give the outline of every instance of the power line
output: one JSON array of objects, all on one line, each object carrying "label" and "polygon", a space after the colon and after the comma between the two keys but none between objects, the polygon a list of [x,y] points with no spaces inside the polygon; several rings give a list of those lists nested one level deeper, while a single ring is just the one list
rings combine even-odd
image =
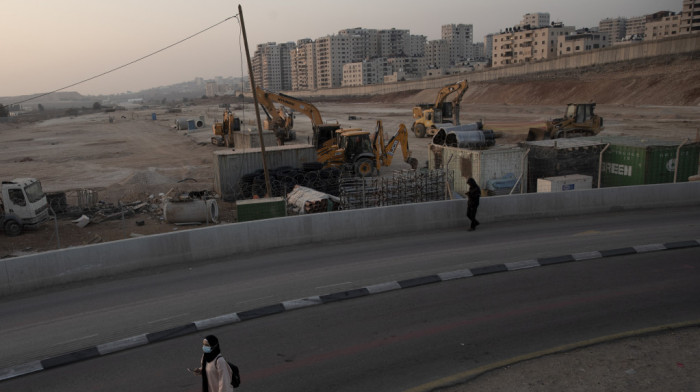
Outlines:
[{"label": "power line", "polygon": [[11,104],[12,105],[17,105],[23,103],[48,95],[70,88],[106,75],[141,61],[182,43],[215,27],[231,19],[235,18],[239,15],[235,15],[226,18],[223,20],[200,31],[174,43],[156,51],[120,66],[83,80],[61,88],[45,93]]}]

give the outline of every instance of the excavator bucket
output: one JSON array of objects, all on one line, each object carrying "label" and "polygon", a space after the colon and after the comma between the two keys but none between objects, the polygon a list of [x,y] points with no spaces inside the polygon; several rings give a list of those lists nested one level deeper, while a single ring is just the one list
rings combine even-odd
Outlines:
[{"label": "excavator bucket", "polygon": [[548,135],[547,134],[547,130],[543,128],[530,128],[527,137],[526,141],[535,141],[549,139]]}]

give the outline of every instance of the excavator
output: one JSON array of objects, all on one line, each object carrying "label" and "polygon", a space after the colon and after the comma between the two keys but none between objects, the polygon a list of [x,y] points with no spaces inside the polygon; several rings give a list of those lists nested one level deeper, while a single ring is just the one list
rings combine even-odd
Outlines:
[{"label": "excavator", "polygon": [[603,118],[594,113],[596,103],[568,103],[564,117],[551,120],[546,122],[546,128],[530,128],[526,141],[532,141],[562,138],[568,138],[597,135],[603,128]]},{"label": "excavator", "polygon": [[234,116],[234,114],[228,110],[225,110],[223,116],[223,122],[216,122],[212,125],[213,135],[211,139],[211,143],[218,146],[234,147],[233,131],[240,131],[240,119]]},{"label": "excavator", "polygon": [[373,135],[360,129],[339,129],[335,131],[336,135],[335,140],[328,140],[317,152],[319,162],[323,163],[325,167],[347,167],[356,175],[363,177],[377,175],[381,166],[390,166],[399,145],[405,161],[415,170],[418,165],[418,160],[412,157],[408,144],[408,131],[403,123],[396,132],[385,144],[382,121],[378,119],[376,129]]},{"label": "excavator", "polygon": [[278,134],[285,138],[290,131],[293,125],[293,119],[291,114],[282,108],[278,109],[274,107],[274,102],[305,115],[311,120],[313,132],[313,144],[316,149],[321,148],[327,140],[331,140],[335,138],[335,131],[340,128],[340,124],[325,124],[319,111],[313,104],[291,96],[280,93],[273,93],[256,87],[257,98],[259,102],[265,109],[267,113],[274,113],[271,117],[269,123],[272,130],[277,129]]},{"label": "excavator", "polygon": [[[456,83],[447,85],[439,90],[434,104],[420,104],[413,108],[413,117],[415,120],[412,126],[412,130],[417,138],[421,138],[428,136],[432,136],[436,134],[442,123],[450,123],[454,125],[459,125],[459,110],[462,97],[469,87],[467,80],[463,80]],[[445,102],[448,96],[456,92],[456,95],[451,102]]]}]

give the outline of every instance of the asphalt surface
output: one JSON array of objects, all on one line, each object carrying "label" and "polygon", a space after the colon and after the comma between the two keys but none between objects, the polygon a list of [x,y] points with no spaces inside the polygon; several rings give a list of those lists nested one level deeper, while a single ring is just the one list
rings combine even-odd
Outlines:
[{"label": "asphalt surface", "polygon": [[[365,241],[360,249],[354,244],[330,244],[312,249],[294,249],[238,258],[235,263],[217,263],[153,272],[91,285],[80,285],[63,290],[2,300],[1,309],[12,317],[3,320],[2,331],[3,347],[9,348],[1,359],[15,366],[43,359],[44,365],[71,351],[72,347],[88,348],[139,335],[142,330],[149,337],[168,338],[162,332],[172,328],[184,334],[198,330],[180,329],[195,320],[205,320],[234,311],[239,315],[271,308],[295,298],[321,298],[323,292],[351,296],[364,288],[394,283],[411,287],[438,273],[468,270],[473,275],[484,274],[499,265],[526,266],[534,260],[541,266],[554,264],[575,265],[580,263],[567,263],[566,255],[590,260],[580,265],[596,263],[609,258],[648,257],[658,262],[662,253],[690,252],[690,260],[698,260],[697,247],[680,250],[660,250],[661,243],[676,247],[690,246],[693,237],[698,238],[698,209],[606,214],[600,216],[526,222],[491,224],[490,232],[482,228],[474,234],[459,230]],[[234,325],[239,327],[288,316],[286,312],[271,317]],[[556,278],[549,278],[533,292],[547,291]],[[507,273],[458,281],[480,282]],[[216,308],[220,299],[227,311],[210,310],[210,305]],[[108,358],[146,349],[151,345],[123,353],[111,354]],[[20,343],[43,340],[47,345]],[[391,292],[374,297],[388,298],[397,293]],[[508,246],[499,245],[504,237],[508,238]],[[191,300],[194,292],[206,296]],[[40,375],[34,374],[19,379],[29,380]],[[138,319],[153,319],[140,326]],[[315,313],[315,307],[299,311]],[[158,318],[161,312],[170,318]],[[650,218],[654,222],[653,229],[648,223]],[[546,269],[535,268],[522,273]],[[452,281],[435,286],[450,285]]]}]

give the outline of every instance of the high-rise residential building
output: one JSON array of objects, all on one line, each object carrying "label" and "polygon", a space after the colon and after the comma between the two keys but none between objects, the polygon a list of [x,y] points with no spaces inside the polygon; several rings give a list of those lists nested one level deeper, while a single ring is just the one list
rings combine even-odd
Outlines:
[{"label": "high-rise residential building", "polygon": [[492,33],[488,33],[484,38],[484,57],[487,59],[491,59],[492,57],[494,41],[494,36],[497,34]]},{"label": "high-rise residential building", "polygon": [[531,28],[547,27],[550,23],[550,14],[546,12],[538,12],[534,13],[528,13],[524,15],[521,21],[519,26],[522,27],[528,26]]},{"label": "high-rise residential building", "polygon": [[397,73],[404,75],[405,78],[412,79],[418,79],[425,75],[425,71],[428,69],[427,58],[424,56],[417,56],[413,57],[400,57],[388,58],[387,61],[391,69],[390,74]]},{"label": "high-rise residential building", "polygon": [[608,18],[604,19],[599,22],[599,29],[600,33],[608,37],[609,44],[612,44],[616,42],[620,42],[626,35],[626,30],[627,18]]},{"label": "high-rise residential building", "polygon": [[298,40],[295,48],[291,50],[290,55],[291,66],[292,90],[314,90],[317,88],[316,81],[315,44],[311,39],[306,38]]},{"label": "high-rise residential building", "polygon": [[629,38],[633,36],[636,37],[643,37],[646,31],[645,25],[648,17],[646,16],[633,17],[626,20],[625,29],[625,37]]},{"label": "high-rise residential building", "polygon": [[441,35],[442,39],[448,43],[449,51],[449,60],[451,64],[468,60],[473,57],[473,25],[469,24],[449,24],[442,26]]},{"label": "high-rise residential building", "polygon": [[342,85],[343,73],[343,65],[355,61],[352,55],[353,49],[350,45],[351,40],[349,36],[345,35],[329,35],[329,36],[318,38],[315,43],[316,54],[317,88],[328,88],[339,87]]},{"label": "high-rise residential building", "polygon": [[391,29],[378,30],[378,55],[381,57],[393,57],[408,56],[411,50],[410,30],[400,30],[393,28]]},{"label": "high-rise residential building", "polygon": [[428,69],[447,69],[450,65],[450,61],[449,46],[447,41],[441,39],[439,40],[432,40],[427,42],[425,46],[425,56]]},{"label": "high-rise residential building", "polygon": [[682,15],[667,11],[662,11],[647,16],[647,19],[645,25],[646,31],[645,36],[645,40],[653,40],[667,38],[679,35],[681,31],[681,16]]},{"label": "high-rise residential building", "polygon": [[409,35],[410,42],[409,51],[406,56],[413,57],[423,57],[425,54],[425,45],[427,41],[427,37],[422,35]]},{"label": "high-rise residential building", "polygon": [[341,30],[339,31],[339,35],[352,37],[351,42],[353,54],[353,58],[358,60],[377,57],[379,56],[379,51],[378,47],[379,43],[379,37],[378,30],[374,29],[366,29],[357,27],[359,28],[353,28]]},{"label": "high-rise residential building", "polygon": [[292,86],[290,50],[296,46],[293,42],[284,43],[279,45],[274,42],[263,43],[258,45],[252,60],[253,72],[256,84],[262,88],[272,91],[290,90]]},{"label": "high-rise residential building", "polygon": [[686,34],[691,33],[700,32],[700,0],[683,0],[680,23],[680,34]]}]

